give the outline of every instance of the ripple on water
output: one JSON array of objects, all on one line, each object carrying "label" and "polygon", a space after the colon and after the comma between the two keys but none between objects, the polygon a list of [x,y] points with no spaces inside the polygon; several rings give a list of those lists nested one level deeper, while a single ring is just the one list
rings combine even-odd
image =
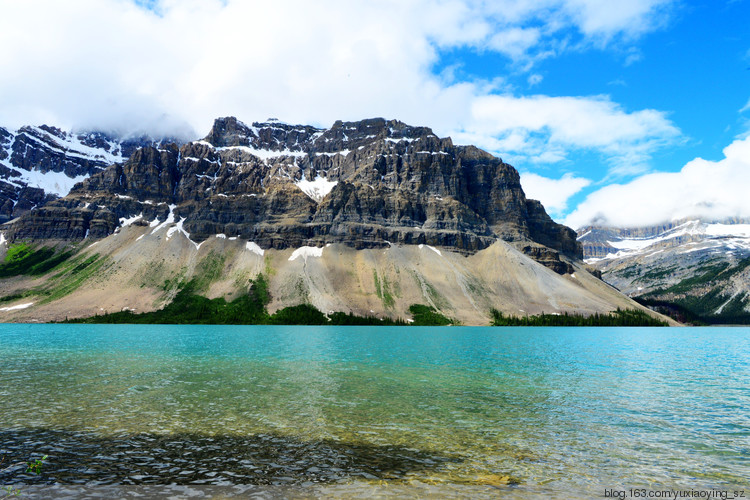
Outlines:
[{"label": "ripple on water", "polygon": [[750,472],[746,459],[750,444],[750,374],[738,359],[750,359],[749,330],[549,329],[380,329],[161,327],[122,327],[1,325],[0,330],[0,453],[11,463],[49,454],[42,476],[31,476],[17,470],[0,472],[0,482],[63,488],[70,484],[114,488],[308,488],[317,488],[318,496],[353,496],[377,492],[381,482],[393,488],[414,488],[423,496],[460,496],[500,487],[505,495],[537,494],[555,499],[575,490],[579,497],[602,497],[604,487],[721,488],[744,484]]}]

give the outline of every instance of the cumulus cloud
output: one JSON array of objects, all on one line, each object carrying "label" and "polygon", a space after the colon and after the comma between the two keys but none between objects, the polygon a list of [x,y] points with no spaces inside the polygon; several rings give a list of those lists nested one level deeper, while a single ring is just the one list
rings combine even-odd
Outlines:
[{"label": "cumulus cloud", "polygon": [[[636,168],[644,162],[655,149],[678,137],[680,133],[663,112],[648,109],[629,113],[605,96],[591,97],[560,97],[540,96],[518,97],[507,95],[489,95],[476,97],[471,104],[471,122],[462,136],[475,138],[482,145],[493,149],[499,145],[508,153],[521,156],[528,161],[536,161],[551,149],[557,151],[556,158],[564,159],[563,151],[574,149],[588,149],[601,151],[609,157],[615,172]],[[496,142],[482,143],[482,136],[491,136]]]},{"label": "cumulus cloud", "polygon": [[636,0],[612,3],[595,0],[500,0],[492,3],[480,0],[279,1],[275,2],[228,0],[25,0],[0,0],[0,42],[4,55],[0,60],[0,124],[10,126],[44,122],[67,127],[159,132],[203,135],[217,116],[234,115],[249,121],[275,117],[286,121],[328,126],[335,120],[382,116],[433,127],[440,135],[452,135],[498,152],[537,162],[560,161],[574,148],[594,149],[622,163],[643,161],[658,144],[678,134],[663,113],[654,110],[626,111],[605,97],[518,97],[498,94],[498,81],[458,81],[433,73],[442,50],[463,49],[498,52],[518,61],[532,61],[564,50],[571,36],[581,44],[605,44],[618,39],[633,39],[653,28],[650,20],[669,0]]},{"label": "cumulus cloud", "polygon": [[591,183],[588,179],[577,177],[569,173],[565,174],[559,179],[548,178],[532,173],[525,172],[521,174],[521,184],[527,198],[539,200],[553,217],[566,211],[568,200],[573,196]]},{"label": "cumulus cloud", "polygon": [[626,184],[614,184],[606,186],[590,194],[565,220],[565,224],[576,229],[591,224],[621,227],[636,227],[692,217],[699,217],[716,220],[750,215],[750,197],[747,190],[750,185],[750,138],[736,140],[724,150],[725,158],[719,161],[709,161],[698,158],[688,163],[678,172],[646,174]]}]

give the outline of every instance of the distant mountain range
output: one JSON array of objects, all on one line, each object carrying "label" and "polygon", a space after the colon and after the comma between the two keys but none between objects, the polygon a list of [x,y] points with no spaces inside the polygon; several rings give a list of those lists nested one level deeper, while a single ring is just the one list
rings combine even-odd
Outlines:
[{"label": "distant mountain range", "polygon": [[116,163],[126,160],[137,148],[175,141],[171,139],[156,139],[146,136],[121,138],[115,135],[98,131],[75,133],[67,132],[57,128],[44,125],[38,127],[26,126],[14,131],[0,127],[0,224],[19,216],[57,197],[66,195],[74,185]]},{"label": "distant mountain range", "polygon": [[[25,127],[15,132],[3,131],[1,163],[6,223],[0,227],[3,248],[24,242],[71,253],[79,263],[37,285],[17,279],[5,288],[35,305],[21,308],[22,302],[5,307],[8,320],[49,319],[123,309],[153,310],[169,302],[187,280],[200,278],[206,286],[200,291],[208,297],[231,297],[246,292],[248,280],[262,272],[269,277],[273,308],[307,301],[322,310],[407,318],[409,304],[425,304],[466,324],[486,324],[492,308],[514,315],[567,312],[592,313],[638,306],[587,272],[575,231],[554,222],[538,201],[526,199],[517,170],[496,157],[473,146],[455,146],[449,138],[439,138],[430,129],[382,119],[335,123],[328,129],[270,121],[248,124],[231,117],[217,119],[205,139],[182,144],[145,137],[124,140],[97,132],[72,134],[50,127]],[[84,277],[71,272],[86,262]]]},{"label": "distant mountain range", "polygon": [[691,220],[676,221],[658,226],[626,229],[599,227],[587,227],[579,230],[578,241],[582,244],[585,261],[602,273],[603,279],[624,293],[664,312],[669,312],[684,321],[711,323],[750,323],[750,221],[737,218],[719,221]]}]

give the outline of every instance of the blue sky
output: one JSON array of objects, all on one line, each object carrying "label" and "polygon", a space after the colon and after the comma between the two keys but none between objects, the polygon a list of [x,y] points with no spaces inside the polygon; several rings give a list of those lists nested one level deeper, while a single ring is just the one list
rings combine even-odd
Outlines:
[{"label": "blue sky", "polygon": [[750,29],[750,1],[631,0],[622,3],[603,0],[340,0],[266,2],[233,0],[31,0],[0,0],[0,41],[6,55],[0,62],[0,124],[7,126],[44,123],[73,128],[100,128],[131,132],[176,133],[192,139],[205,134],[216,116],[234,115],[248,122],[276,116],[287,122],[329,126],[336,119],[355,120],[379,115],[429,127],[461,144],[475,144],[503,158],[522,172],[522,185],[529,196],[540,199],[554,218],[577,228],[593,222],[629,227],[697,216],[709,218],[750,217],[745,186],[750,185]]},{"label": "blue sky", "polygon": [[[659,147],[655,147],[641,165],[634,165],[633,172],[612,173],[606,154],[589,150],[576,151],[563,162],[533,164],[510,160],[522,171],[553,177],[566,173],[590,179],[591,183],[569,199],[568,204],[571,208],[604,184],[626,181],[646,172],[679,170],[696,156],[711,160],[723,159],[723,148],[749,131],[750,110],[741,111],[750,98],[750,3],[741,0],[724,2],[693,2],[669,3],[661,21],[653,30],[634,39],[620,39],[602,46],[585,47],[536,61],[530,69],[503,54],[483,52],[462,48],[444,52],[434,71],[454,66],[459,79],[504,77],[514,89],[516,95],[577,96],[605,95],[630,112],[647,108],[663,111],[670,122],[679,129],[679,134]],[[567,35],[576,39],[580,35],[572,30]],[[494,151],[506,158],[502,151]]]}]

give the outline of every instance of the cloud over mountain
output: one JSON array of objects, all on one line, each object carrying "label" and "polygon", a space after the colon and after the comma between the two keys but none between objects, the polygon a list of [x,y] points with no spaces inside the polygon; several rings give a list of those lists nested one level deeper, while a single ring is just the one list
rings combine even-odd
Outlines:
[{"label": "cloud over mountain", "polygon": [[750,215],[750,199],[747,188],[750,184],[750,137],[736,140],[723,150],[725,158],[718,161],[708,161],[700,158],[690,161],[678,172],[647,174],[625,184],[614,184],[606,186],[589,195],[565,220],[565,224],[576,229],[591,224],[633,227],[656,224],[666,221],[691,217],[701,217],[718,220],[730,217],[740,217]]},{"label": "cloud over mountain", "polygon": [[[444,51],[463,50],[501,53],[529,71],[538,60],[585,47],[601,47],[633,40],[655,28],[654,22],[672,2],[659,0],[643,0],[614,4],[592,0],[555,0],[482,2],[469,0],[363,2],[350,0],[258,2],[206,0],[132,2],[124,0],[35,0],[24,2],[1,1],[0,38],[5,53],[0,63],[0,124],[13,126],[46,122],[66,127],[99,128],[189,135],[191,130],[205,130],[215,117],[233,114],[251,119],[277,117],[287,121],[328,126],[336,119],[356,119],[366,116],[382,116],[430,125],[440,134],[531,161],[556,162],[578,148],[598,151],[615,164],[647,157],[656,145],[678,133],[663,113],[653,110],[626,110],[606,97],[522,97],[500,79],[456,79],[437,69]],[[593,138],[589,129],[606,132]]]}]

